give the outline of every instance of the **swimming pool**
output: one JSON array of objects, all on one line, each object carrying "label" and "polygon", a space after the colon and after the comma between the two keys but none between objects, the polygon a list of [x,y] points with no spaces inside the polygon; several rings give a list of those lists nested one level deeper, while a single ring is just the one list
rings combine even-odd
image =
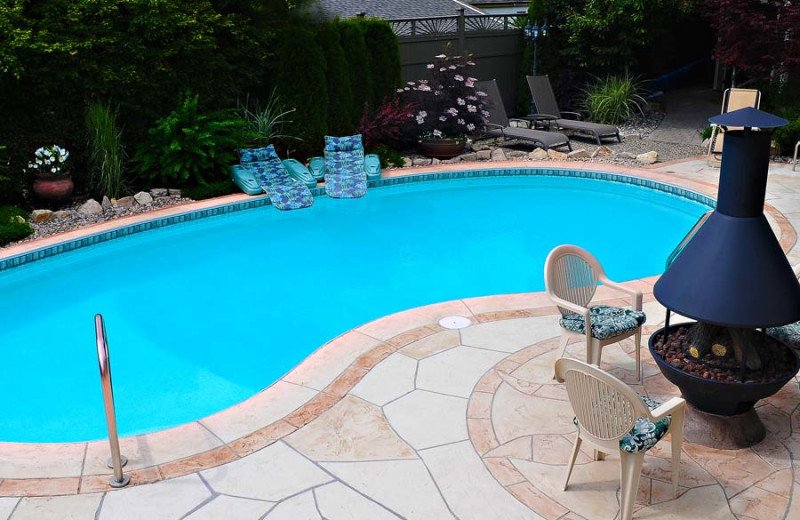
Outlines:
[{"label": "swimming pool", "polygon": [[93,315],[104,314],[112,356],[120,435],[154,431],[198,419],[246,399],[274,382],[326,341],[354,327],[387,314],[422,305],[466,297],[543,290],[543,263],[549,250],[562,243],[577,244],[595,253],[612,279],[627,280],[660,273],[670,251],[708,206],[651,188],[624,183],[562,176],[512,176],[418,182],[372,189],[364,199],[338,200],[318,197],[312,209],[282,213],[268,206],[175,225],[116,239],[0,272],[0,293],[6,303],[0,335],[0,391],[6,398],[0,421],[0,441],[60,442],[102,439],[106,434],[94,342]]}]

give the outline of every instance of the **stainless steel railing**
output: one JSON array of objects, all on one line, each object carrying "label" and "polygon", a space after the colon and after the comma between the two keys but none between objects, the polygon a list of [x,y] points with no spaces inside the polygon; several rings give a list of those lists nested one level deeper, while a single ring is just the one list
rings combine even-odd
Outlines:
[{"label": "stainless steel railing", "polygon": [[103,316],[98,313],[95,317],[96,341],[97,351],[108,431],[111,456],[108,462],[109,467],[113,467],[114,473],[109,482],[112,487],[118,488],[126,486],[130,482],[130,478],[122,472],[122,468],[127,462],[126,458],[120,454],[119,439],[118,439],[111,372],[111,368],[108,345]]}]

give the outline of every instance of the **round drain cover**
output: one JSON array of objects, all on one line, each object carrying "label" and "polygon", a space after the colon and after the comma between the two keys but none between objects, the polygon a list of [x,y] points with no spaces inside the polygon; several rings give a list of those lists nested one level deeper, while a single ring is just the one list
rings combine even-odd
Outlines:
[{"label": "round drain cover", "polygon": [[449,316],[443,318],[439,321],[439,325],[447,329],[459,329],[467,327],[471,325],[470,319],[462,316]]}]

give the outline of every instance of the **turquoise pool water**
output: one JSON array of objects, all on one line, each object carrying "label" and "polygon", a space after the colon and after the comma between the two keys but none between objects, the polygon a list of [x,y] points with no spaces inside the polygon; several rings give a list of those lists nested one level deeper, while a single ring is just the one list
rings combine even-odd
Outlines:
[{"label": "turquoise pool water", "polygon": [[170,427],[206,416],[246,399],[280,378],[326,341],[354,327],[387,314],[422,305],[465,297],[543,290],[543,263],[548,252],[559,244],[572,243],[593,251],[614,280],[627,280],[661,273],[669,252],[708,207],[661,191],[625,184],[574,178],[533,176],[445,180],[372,189],[363,200],[335,200],[320,196],[310,209],[286,212],[264,207],[153,230],[59,255],[0,273],[0,293],[4,302],[0,332],[0,394],[5,398],[0,420],[0,441],[59,442],[101,439],[106,435],[94,339],[93,315],[103,313],[109,335],[120,435],[131,435]]}]

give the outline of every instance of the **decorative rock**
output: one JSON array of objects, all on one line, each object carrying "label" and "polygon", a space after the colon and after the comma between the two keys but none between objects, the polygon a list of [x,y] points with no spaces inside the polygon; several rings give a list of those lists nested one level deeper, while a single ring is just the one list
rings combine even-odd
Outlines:
[{"label": "decorative rock", "polygon": [[486,143],[483,143],[479,144],[473,144],[472,147],[473,151],[490,151],[491,147],[487,144]]},{"label": "decorative rock", "polygon": [[413,166],[427,166],[431,164],[431,159],[427,158],[416,158],[414,159],[413,160]]},{"label": "decorative rock", "polygon": [[108,211],[112,208],[112,204],[108,197],[104,196],[102,200],[101,205],[104,211]]},{"label": "decorative rock", "polygon": [[496,149],[491,151],[490,155],[490,159],[493,161],[501,161],[506,160],[506,155],[502,148],[498,148]]},{"label": "decorative rock", "polygon": [[614,159],[617,160],[633,160],[637,158],[634,154],[627,152],[620,152],[615,154],[614,155]]},{"label": "decorative rock", "polygon": [[432,158],[431,161],[431,165],[437,165],[441,163],[441,160],[437,158]]},{"label": "decorative rock", "polygon": [[641,140],[641,136],[638,132],[633,134],[628,134],[623,136],[623,139],[628,141]]},{"label": "decorative rock", "polygon": [[509,159],[523,159],[529,155],[526,152],[518,150],[512,150],[506,154]]},{"label": "decorative rock", "polygon": [[658,153],[655,151],[651,151],[649,152],[637,155],[636,158],[637,161],[643,164],[653,164],[658,161]]},{"label": "decorative rock", "polygon": [[587,159],[591,158],[590,154],[585,150],[583,149],[578,149],[580,150],[575,150],[568,153],[567,156],[570,159]]},{"label": "decorative rock", "polygon": [[604,145],[600,145],[591,155],[592,158],[601,157],[607,157],[613,155],[612,149]]},{"label": "decorative rock", "polygon": [[568,158],[568,154],[551,149],[547,151],[547,153],[549,158],[555,160],[565,160]]},{"label": "decorative rock", "polygon": [[166,197],[168,194],[168,190],[165,188],[154,188],[149,191],[150,195],[154,198],[162,197]]},{"label": "decorative rock", "polygon": [[116,204],[116,207],[124,209],[132,208],[136,203],[134,197],[128,196],[119,199]]},{"label": "decorative rock", "polygon": [[492,154],[491,150],[487,149],[485,150],[479,150],[476,155],[477,156],[477,160],[490,160]]},{"label": "decorative rock", "polygon": [[473,161],[477,160],[477,154],[473,152],[474,153],[467,153],[460,156],[460,160],[463,161]]},{"label": "decorative rock", "polygon": [[24,224],[26,222],[25,219],[21,216],[17,215],[13,217],[12,221],[16,223]]},{"label": "decorative rock", "polygon": [[59,220],[68,218],[73,216],[77,213],[73,210],[60,210],[53,213],[53,218],[55,219],[59,219]]},{"label": "decorative rock", "polygon": [[133,196],[134,200],[140,205],[144,206],[152,204],[153,200],[152,196],[146,192],[139,192]]},{"label": "decorative rock", "polygon": [[[169,197],[170,196],[177,197],[181,197],[182,193],[180,189],[172,189],[172,188],[168,190]],[[405,164],[410,164],[410,160],[407,158],[403,158],[405,161],[404,165]]]},{"label": "decorative rock", "polygon": [[90,199],[78,208],[78,215],[90,216],[95,215],[102,213],[103,209],[100,203],[93,199]]},{"label": "decorative rock", "polygon": [[54,218],[54,211],[43,209],[45,210],[34,210],[31,214],[31,221],[35,223],[39,223],[46,222]]},{"label": "decorative rock", "polygon": [[537,148],[529,154],[528,153],[528,158],[532,160],[545,160],[549,158],[548,152],[541,148]]}]

